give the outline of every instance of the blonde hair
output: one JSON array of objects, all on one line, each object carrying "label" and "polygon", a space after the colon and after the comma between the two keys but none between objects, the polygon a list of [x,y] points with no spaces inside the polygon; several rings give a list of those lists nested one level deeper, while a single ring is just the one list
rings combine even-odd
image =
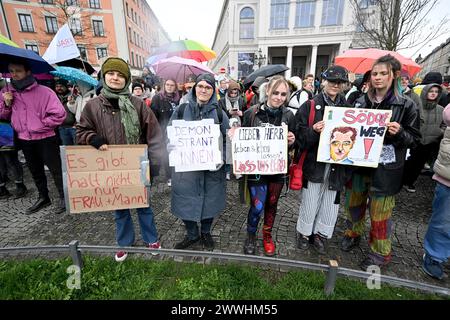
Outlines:
[{"label": "blonde hair", "polygon": [[283,84],[286,86],[287,90],[287,97],[291,96],[290,95],[290,88],[288,83],[286,79],[282,76],[278,75],[271,78],[267,85],[267,98],[271,96],[274,90]]}]

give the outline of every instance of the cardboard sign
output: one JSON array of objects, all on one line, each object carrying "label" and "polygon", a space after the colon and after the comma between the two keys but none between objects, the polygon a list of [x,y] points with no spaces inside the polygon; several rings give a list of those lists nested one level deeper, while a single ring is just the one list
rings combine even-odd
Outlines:
[{"label": "cardboard sign", "polygon": [[389,110],[363,109],[357,108],[330,107],[326,105],[324,115],[325,127],[321,134],[318,152],[317,161],[320,162],[376,168],[379,163],[384,163],[384,158],[389,157],[393,153],[395,159],[395,154],[393,146],[383,146],[384,138],[387,131],[387,122],[389,122],[393,112]]},{"label": "cardboard sign", "polygon": [[77,213],[148,207],[148,189],[150,178],[147,145],[122,145],[118,146],[108,145],[108,151],[100,151],[90,146],[61,146],[61,155],[66,206],[70,213]]},{"label": "cardboard sign", "polygon": [[202,171],[205,170],[215,170],[218,165],[222,164],[222,138],[219,125],[214,123],[214,119],[206,119],[199,121],[174,120],[171,126],[166,127],[170,145],[174,146],[174,150],[169,153],[169,162],[170,166],[175,167],[176,172]]},{"label": "cardboard sign", "polygon": [[258,174],[262,175],[283,174],[287,173],[288,165],[288,143],[287,139],[288,133],[288,126],[282,126],[280,127],[269,126],[265,127],[242,127],[235,130],[232,141],[232,147],[233,169],[234,174]]}]

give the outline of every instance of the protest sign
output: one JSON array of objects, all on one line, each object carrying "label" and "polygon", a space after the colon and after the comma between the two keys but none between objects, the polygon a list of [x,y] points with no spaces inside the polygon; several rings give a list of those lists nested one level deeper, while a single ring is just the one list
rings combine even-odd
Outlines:
[{"label": "protest sign", "polygon": [[100,151],[90,146],[61,146],[61,155],[66,206],[70,213],[77,213],[103,211],[133,208],[142,208],[148,206],[148,187],[150,179],[147,145],[125,145],[117,146],[109,145],[107,151]]},{"label": "protest sign", "polygon": [[265,127],[246,127],[236,128],[233,137],[232,142],[233,174],[258,174],[262,175],[283,174],[287,173],[288,163],[288,144],[287,140],[288,130],[287,126],[277,127],[271,126]]},{"label": "protest sign", "polygon": [[222,156],[222,147],[223,141],[221,137],[220,126],[214,123],[214,119],[206,119],[199,121],[174,120],[171,126],[166,127],[169,140],[169,144],[174,148],[169,155],[169,162],[170,166],[175,167],[175,172],[183,172],[209,170],[216,170],[217,166],[223,163]]},{"label": "protest sign", "polygon": [[317,159],[318,162],[332,163],[377,168],[380,161],[380,156],[382,152],[384,139],[387,129],[386,125],[390,120],[392,112],[389,110],[364,109],[354,108],[332,107],[326,106],[324,116],[325,126],[323,132],[321,133]]}]

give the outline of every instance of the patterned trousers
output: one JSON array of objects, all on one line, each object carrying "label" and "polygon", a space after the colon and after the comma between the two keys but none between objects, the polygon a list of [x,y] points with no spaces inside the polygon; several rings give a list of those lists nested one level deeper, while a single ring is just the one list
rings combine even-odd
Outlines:
[{"label": "patterned trousers", "polygon": [[351,237],[357,237],[362,235],[365,231],[365,218],[367,207],[369,211],[371,225],[370,229],[369,244],[372,252],[369,255],[373,260],[382,263],[388,263],[391,259],[391,252],[392,212],[395,205],[395,200],[394,196],[375,196],[369,191],[371,180],[369,176],[354,174],[351,183],[351,188],[346,189],[345,210],[347,218],[347,228],[345,235]]}]

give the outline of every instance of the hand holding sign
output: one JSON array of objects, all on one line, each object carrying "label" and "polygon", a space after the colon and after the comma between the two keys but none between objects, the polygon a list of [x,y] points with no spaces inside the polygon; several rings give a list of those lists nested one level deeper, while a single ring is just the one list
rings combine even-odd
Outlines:
[{"label": "hand holding sign", "polygon": [[398,134],[401,128],[401,125],[399,123],[395,122],[389,122],[388,124],[387,122],[388,132],[390,135],[394,135]]}]

